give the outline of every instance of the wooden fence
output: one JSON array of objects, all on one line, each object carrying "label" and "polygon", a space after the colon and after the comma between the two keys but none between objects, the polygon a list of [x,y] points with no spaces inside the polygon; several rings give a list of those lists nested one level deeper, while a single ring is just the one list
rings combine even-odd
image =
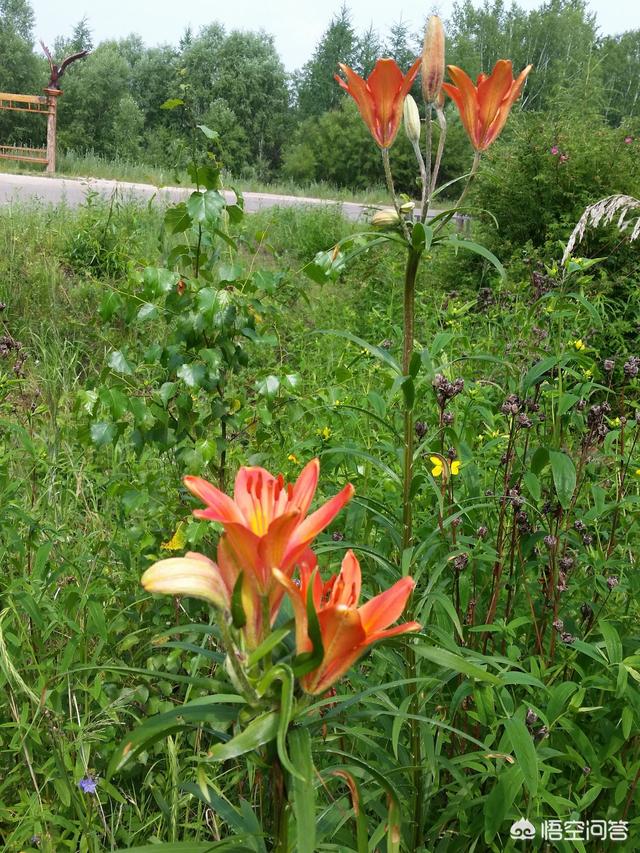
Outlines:
[{"label": "wooden fence", "polygon": [[16,145],[0,145],[0,158],[46,165],[46,172],[51,173],[55,172],[56,160],[56,134],[57,100],[62,93],[60,89],[50,89],[46,88],[43,96],[6,93],[0,92],[0,110],[20,111],[47,116],[47,143],[45,148],[39,148]]}]

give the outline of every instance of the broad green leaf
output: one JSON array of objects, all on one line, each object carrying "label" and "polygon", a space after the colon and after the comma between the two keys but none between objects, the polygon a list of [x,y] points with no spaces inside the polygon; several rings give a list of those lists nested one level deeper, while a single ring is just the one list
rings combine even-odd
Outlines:
[{"label": "broad green leaf", "polygon": [[133,373],[133,369],[122,352],[118,350],[111,352],[108,359],[108,364],[111,369],[118,373],[126,375],[130,375]]},{"label": "broad green leaf", "polygon": [[201,386],[205,378],[206,372],[205,367],[201,364],[196,363],[194,364],[183,364],[177,371],[177,376],[182,379],[189,388],[197,388]]},{"label": "broad green leaf", "polygon": [[184,104],[183,100],[179,98],[172,98],[168,99],[160,105],[160,109],[167,110],[172,110]]},{"label": "broad green leaf", "polygon": [[165,214],[164,221],[165,227],[170,234],[177,234],[182,233],[192,226],[193,220],[187,209],[186,203],[181,202],[168,208]]},{"label": "broad green leaf", "polygon": [[576,487],[576,470],[572,459],[566,454],[562,452],[549,450],[549,457],[557,496],[561,505],[565,510],[570,507],[572,498]]},{"label": "broad green leaf", "polygon": [[526,374],[522,382],[522,387],[523,393],[525,392],[550,370],[563,360],[556,356],[550,356],[533,365]]},{"label": "broad green leaf", "polygon": [[530,495],[536,502],[540,500],[541,492],[541,488],[539,480],[532,471],[527,471],[523,477],[524,483]]},{"label": "broad green leaf", "polygon": [[604,639],[610,664],[619,664],[622,660],[623,646],[618,632],[615,627],[606,621],[600,620],[598,626]]},{"label": "broad green leaf", "polygon": [[116,438],[117,432],[115,425],[110,422],[101,421],[92,424],[90,429],[92,442],[98,447],[101,447],[108,444],[112,444]]},{"label": "broad green leaf", "polygon": [[187,203],[187,211],[196,223],[214,222],[218,219],[225,204],[224,198],[217,190],[207,190],[203,192],[193,192]]},{"label": "broad green leaf", "polygon": [[214,141],[219,139],[220,133],[212,129],[207,126],[202,124],[197,126],[206,137],[210,140]]},{"label": "broad green leaf", "polygon": [[510,741],[519,767],[522,772],[526,786],[532,796],[536,795],[538,788],[538,763],[537,754],[533,738],[522,720],[516,717],[511,717],[504,721],[505,730]]}]

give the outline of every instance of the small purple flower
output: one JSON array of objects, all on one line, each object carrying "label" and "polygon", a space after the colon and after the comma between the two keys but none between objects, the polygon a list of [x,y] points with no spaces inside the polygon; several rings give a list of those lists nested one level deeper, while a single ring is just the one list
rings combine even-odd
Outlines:
[{"label": "small purple flower", "polygon": [[82,792],[88,794],[96,794],[97,788],[97,779],[91,776],[87,776],[79,780],[78,785]]},{"label": "small purple flower", "polygon": [[607,578],[607,585],[610,591],[612,591],[619,583],[619,579],[615,576],[611,576]]},{"label": "small purple flower", "polygon": [[550,150],[550,152],[553,156],[557,156],[559,153],[559,149],[557,145],[553,145]]},{"label": "small purple flower", "polygon": [[624,140],[624,143],[628,145],[633,143],[634,139],[632,136],[626,136]]}]

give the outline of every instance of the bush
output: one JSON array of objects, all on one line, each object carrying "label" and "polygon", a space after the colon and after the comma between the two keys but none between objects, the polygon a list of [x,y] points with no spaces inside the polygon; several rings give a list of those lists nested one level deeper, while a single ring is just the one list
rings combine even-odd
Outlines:
[{"label": "bush", "polygon": [[472,194],[473,203],[496,216],[498,229],[490,240],[495,248],[499,244],[503,259],[512,251],[512,247],[530,241],[535,248],[550,240],[566,239],[585,207],[602,197],[615,193],[637,194],[640,187],[640,140],[627,128],[611,128],[597,115],[559,109],[545,114],[524,111],[513,116],[507,132],[484,156]]}]

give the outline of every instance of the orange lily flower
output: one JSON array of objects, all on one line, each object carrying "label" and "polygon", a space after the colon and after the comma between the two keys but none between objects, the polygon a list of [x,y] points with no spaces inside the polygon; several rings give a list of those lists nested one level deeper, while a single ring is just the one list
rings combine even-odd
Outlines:
[{"label": "orange lily flower", "polygon": [[378,145],[383,149],[388,148],[393,144],[401,122],[404,101],[419,71],[421,59],[417,59],[404,76],[394,59],[385,58],[377,60],[374,68],[366,81],[349,67],[341,63],[338,65],[346,77],[346,81],[336,74],[335,79],[354,99],[362,117]]},{"label": "orange lily flower", "polygon": [[196,517],[220,522],[226,531],[218,543],[216,563],[201,554],[190,552],[184,557],[161,560],[152,565],[143,575],[142,584],[147,591],[200,598],[223,610],[229,610],[238,578],[242,572],[241,600],[246,621],[243,631],[247,647],[255,648],[263,638],[276,617],[285,592],[282,586],[274,581],[272,570],[277,567],[288,578],[299,563],[308,573],[316,566],[316,558],[309,546],[313,540],[333,519],[353,495],[355,489],[350,484],[316,511],[307,516],[317,486],[320,462],[315,458],[304,468],[295,484],[285,484],[282,475],[275,477],[262,468],[242,467],[237,474],[233,500],[204,479],[190,476],[185,478],[186,486],[207,505],[206,509],[193,511]]},{"label": "orange lily flower", "polygon": [[311,542],[328,525],[355,493],[351,483],[316,511],[307,515],[317,487],[319,472],[319,459],[314,459],[305,466],[295,484],[285,484],[281,474],[276,478],[262,467],[241,467],[236,477],[233,499],[202,478],[191,476],[184,477],[186,487],[206,505],[205,510],[194,510],[194,516],[222,523],[225,531],[225,554],[252,578],[259,595],[268,595],[273,589],[272,569],[277,568],[290,575],[296,565],[303,557],[307,563],[313,562],[308,553]]},{"label": "orange lily flower", "polygon": [[358,608],[361,588],[361,572],[359,562],[352,551],[348,551],[343,560],[340,573],[323,585],[318,573],[308,566],[301,566],[299,587],[281,571],[274,570],[275,579],[287,590],[293,607],[296,623],[296,645],[298,654],[312,650],[312,642],[308,635],[307,611],[306,606],[309,585],[313,582],[312,593],[314,606],[317,613],[324,650],[324,657],[319,667],[301,678],[302,687],[308,694],[317,695],[326,692],[356,661],[376,641],[408,632],[421,630],[419,622],[410,622],[389,628],[400,616],[414,587],[412,577],[404,577],[386,590]]},{"label": "orange lily flower", "polygon": [[489,76],[480,73],[476,86],[466,73],[456,66],[448,65],[448,71],[454,85],[445,82],[441,87],[455,102],[465,129],[475,150],[479,152],[486,150],[495,140],[503,129],[512,106],[519,96],[526,78],[533,66],[529,64],[514,81],[511,60],[498,60]]}]

